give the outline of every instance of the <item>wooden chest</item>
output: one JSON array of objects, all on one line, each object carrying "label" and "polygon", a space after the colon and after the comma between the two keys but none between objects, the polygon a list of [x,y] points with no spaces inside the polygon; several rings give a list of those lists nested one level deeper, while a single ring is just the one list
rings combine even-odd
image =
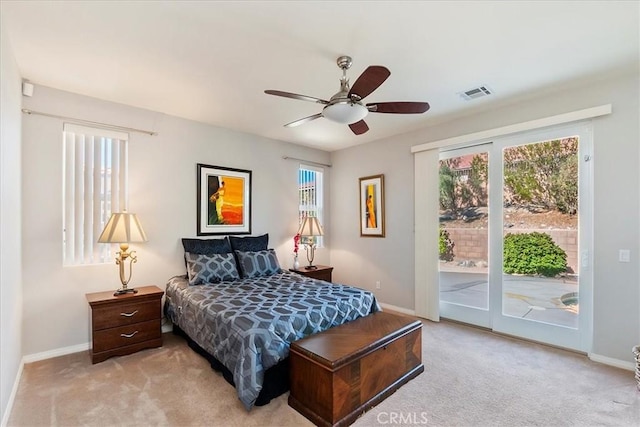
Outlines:
[{"label": "wooden chest", "polygon": [[319,426],[344,426],[353,423],[357,417],[386,398],[401,386],[424,371],[421,358],[421,322],[415,318],[382,312],[378,312],[292,343],[290,349],[291,389],[288,402],[292,407]]},{"label": "wooden chest", "polygon": [[112,291],[87,294],[86,297],[91,308],[92,340],[91,359],[94,364],[105,360],[110,357],[130,354],[143,349],[162,346],[161,317],[162,317],[161,300],[164,292],[156,286],[138,287],[138,293],[114,296]]}]

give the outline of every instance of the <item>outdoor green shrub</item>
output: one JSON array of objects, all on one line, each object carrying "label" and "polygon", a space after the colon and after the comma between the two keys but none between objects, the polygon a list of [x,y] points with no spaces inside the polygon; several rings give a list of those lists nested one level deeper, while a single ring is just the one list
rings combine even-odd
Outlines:
[{"label": "outdoor green shrub", "polygon": [[577,160],[578,140],[575,136],[567,138],[511,147],[504,150],[504,179],[505,197],[509,204],[524,205],[531,205],[547,209],[557,209],[564,213],[574,212],[577,208],[577,193],[578,165]]},{"label": "outdoor green shrub", "polygon": [[[456,157],[440,161],[439,173],[440,203],[440,208],[457,217],[463,211],[470,207],[487,206],[487,186],[488,158],[487,153],[481,153],[473,156],[470,165],[462,168],[460,164],[462,157]],[[460,175],[455,171],[462,172]]]},{"label": "outdoor green shrub", "polygon": [[471,163],[471,167],[468,181],[468,185],[472,194],[475,199],[476,206],[487,206],[488,196],[487,192],[488,172],[488,157],[486,153],[482,153],[474,156]]},{"label": "outdoor green shrub", "polygon": [[558,210],[563,213],[568,214],[576,214],[578,210],[578,163],[577,155],[568,157],[561,165],[557,174],[553,176],[550,192]]},{"label": "outdoor green shrub", "polygon": [[454,254],[453,249],[455,245],[451,239],[447,230],[440,226],[439,243],[439,259],[446,261],[452,261],[454,258]]},{"label": "outdoor green shrub", "polygon": [[533,233],[515,234],[508,233],[504,238],[504,258],[503,262],[504,272],[508,274],[537,274],[549,277],[553,277],[562,272],[566,271],[567,267],[565,251],[554,243],[553,239],[547,233],[531,232]]},{"label": "outdoor green shrub", "polygon": [[440,200],[440,205],[441,209],[448,210],[452,212],[456,212],[456,181],[453,169],[449,164],[450,163],[445,161],[440,163],[439,176]]}]

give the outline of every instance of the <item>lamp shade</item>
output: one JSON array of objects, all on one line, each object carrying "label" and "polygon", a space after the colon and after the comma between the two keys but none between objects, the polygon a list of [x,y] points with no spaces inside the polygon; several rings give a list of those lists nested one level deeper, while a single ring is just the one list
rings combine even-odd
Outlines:
[{"label": "lamp shade", "polygon": [[298,234],[303,237],[308,236],[322,236],[324,235],[322,227],[316,217],[305,217],[298,231]]},{"label": "lamp shade", "polygon": [[342,124],[351,124],[362,120],[368,113],[368,109],[364,106],[358,103],[354,103],[348,99],[344,101],[336,102],[325,106],[322,113],[324,117]]},{"label": "lamp shade", "polygon": [[147,242],[147,237],[135,213],[120,212],[118,213],[113,213],[107,223],[98,240],[99,243],[119,243],[142,242]]}]

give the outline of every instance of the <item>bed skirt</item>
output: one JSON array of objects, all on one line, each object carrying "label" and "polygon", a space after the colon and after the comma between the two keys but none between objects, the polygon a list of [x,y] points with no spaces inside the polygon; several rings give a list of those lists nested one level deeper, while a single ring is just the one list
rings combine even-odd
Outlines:
[{"label": "bed skirt", "polygon": [[[289,359],[288,357],[265,371],[262,388],[255,402],[255,406],[263,406],[269,403],[273,399],[289,391]],[[225,380],[234,387],[235,393],[235,385],[232,372],[224,365],[195,342],[178,326],[173,324],[173,334],[184,337],[190,348],[205,358],[209,362],[211,367],[216,371],[221,372]]]}]

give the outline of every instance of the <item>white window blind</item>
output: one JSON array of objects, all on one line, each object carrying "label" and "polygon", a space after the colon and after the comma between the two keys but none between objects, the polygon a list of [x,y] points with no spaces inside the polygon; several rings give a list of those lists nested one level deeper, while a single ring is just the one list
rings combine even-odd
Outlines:
[{"label": "white window blind", "polygon": [[128,134],[116,131],[92,128],[65,123],[63,133],[63,265],[79,265],[111,262],[109,245],[96,243],[112,212],[117,212],[126,208],[127,183],[127,164]]},{"label": "white window blind", "polygon": [[[317,217],[321,225],[323,225],[323,169],[321,168],[300,164],[298,175],[299,193],[299,224],[301,224],[304,217]],[[322,237],[318,237],[316,243],[320,248],[322,245]]]}]

